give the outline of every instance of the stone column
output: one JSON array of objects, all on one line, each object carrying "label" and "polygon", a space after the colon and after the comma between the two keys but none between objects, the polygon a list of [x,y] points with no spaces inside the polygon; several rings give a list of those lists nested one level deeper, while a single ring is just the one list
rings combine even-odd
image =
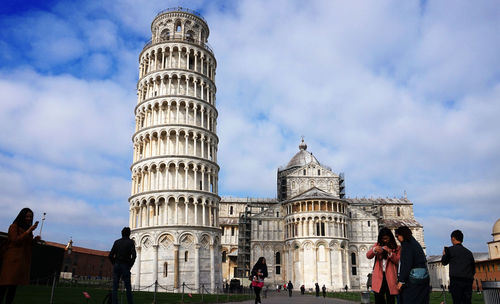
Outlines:
[{"label": "stone column", "polygon": [[199,282],[200,274],[200,266],[199,253],[200,245],[198,244],[196,245],[195,246],[195,277],[194,279],[195,289],[199,291],[200,286]]},{"label": "stone column", "polygon": [[179,247],[181,245],[175,244],[174,245],[174,288],[179,288]]},{"label": "stone column", "polygon": [[157,245],[153,245],[154,256],[153,259],[153,280],[156,282],[158,279],[158,250],[159,246]]},{"label": "stone column", "polygon": [[135,285],[135,286],[138,290],[140,287],[141,267],[141,247],[139,246],[140,247],[136,247],[136,258],[135,265],[136,269],[135,274],[136,272]]},{"label": "stone column", "polygon": [[210,285],[212,293],[214,290],[215,292],[215,263],[214,246],[212,243],[210,246]]}]

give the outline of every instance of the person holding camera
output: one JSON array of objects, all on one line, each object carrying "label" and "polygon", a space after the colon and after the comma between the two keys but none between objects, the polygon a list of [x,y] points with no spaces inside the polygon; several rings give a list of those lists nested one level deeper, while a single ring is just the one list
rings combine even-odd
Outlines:
[{"label": "person holding camera", "polygon": [[451,239],[452,247],[444,247],[443,254],[441,261],[444,266],[449,265],[449,270],[450,284],[449,288],[454,303],[466,304],[471,303],[472,292],[472,288],[475,272],[475,263],[472,252],[462,245],[464,236],[460,230],[456,230],[451,233]]},{"label": "person holding camera", "polygon": [[32,254],[33,242],[40,240],[40,236],[33,237],[33,231],[38,227],[38,220],[33,225],[33,211],[28,208],[23,208],[19,213],[14,221],[10,226],[8,232],[8,238],[1,265],[0,280],[0,302],[2,304],[5,296],[5,304],[11,304],[14,299],[18,285],[29,285]]},{"label": "person holding camera", "polygon": [[372,288],[375,294],[375,304],[395,304],[395,297],[399,292],[397,285],[397,270],[400,257],[400,248],[397,244],[394,236],[390,229],[383,227],[379,233],[377,243],[368,251],[366,255],[368,259],[375,259],[372,276]]}]

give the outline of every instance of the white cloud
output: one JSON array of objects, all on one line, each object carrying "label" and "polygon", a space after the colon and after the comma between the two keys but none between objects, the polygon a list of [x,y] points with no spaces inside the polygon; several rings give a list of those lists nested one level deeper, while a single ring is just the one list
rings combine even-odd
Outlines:
[{"label": "white cloud", "polygon": [[[500,168],[500,125],[499,42],[497,32],[500,14],[495,1],[465,2],[417,2],[385,1],[369,2],[291,1],[248,0],[236,2],[189,2],[192,9],[202,8],[211,30],[209,39],[217,58],[219,161],[221,168],[220,193],[272,197],[276,195],[276,170],[296,153],[300,135],[305,135],[309,148],[321,162],[346,173],[348,194],[352,196],[400,196],[405,189],[414,202],[416,215],[424,223],[428,248],[433,252],[443,241],[435,221],[443,219],[450,230],[459,223],[476,240],[475,249],[489,240],[489,231],[494,214],[481,221],[481,212],[498,213],[496,201]],[[73,193],[60,200],[86,213],[85,203],[73,198],[86,191],[104,193],[108,202],[117,199],[129,172],[137,60],[143,42],[150,38],[150,22],[161,8],[188,4],[177,1],[135,2],[129,0],[109,3],[104,8],[98,2],[89,2],[73,15],[76,24],[66,29],[70,21],[63,18],[68,8],[61,3],[55,13],[39,14],[28,26],[40,26],[40,31],[30,31],[28,36],[39,48],[39,53],[26,52],[44,67],[81,59],[84,63],[84,77],[102,77],[110,73],[109,80],[95,81],[57,73],[53,77],[31,71],[5,70],[0,73],[0,128],[8,131],[0,139],[0,149],[36,160],[35,173],[73,181],[67,185]],[[24,173],[12,178],[10,192],[22,192],[27,179]],[[114,190],[103,189],[102,184],[114,184]],[[107,16],[92,17],[95,11],[105,12]],[[107,171],[121,172],[118,178]],[[468,213],[471,202],[476,206]]]}]

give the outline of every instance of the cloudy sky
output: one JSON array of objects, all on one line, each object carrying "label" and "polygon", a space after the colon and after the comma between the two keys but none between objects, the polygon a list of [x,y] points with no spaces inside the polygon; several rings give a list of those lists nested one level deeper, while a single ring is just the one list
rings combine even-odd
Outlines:
[{"label": "cloudy sky", "polygon": [[0,12],[0,232],[5,230],[22,207],[31,206],[38,220],[47,211],[43,232],[44,239],[66,243],[71,236],[77,245],[107,250],[123,226],[128,224],[128,198],[130,191],[130,172],[139,53],[150,36],[150,23],[160,10],[176,6],[189,7],[203,14],[211,29],[209,40],[218,61],[217,86],[220,181],[220,195],[259,197],[275,197],[276,170],[297,153],[301,135],[320,162],[345,175],[348,197],[402,197],[405,191],[414,204],[415,217],[424,225],[428,254],[439,254],[444,244],[449,244],[449,231],[458,228],[465,232],[467,245],[474,251],[487,251],[486,242],[491,241],[491,227],[500,215],[500,8],[497,1],[276,1],[254,0],[230,1],[20,1],[3,1]]}]

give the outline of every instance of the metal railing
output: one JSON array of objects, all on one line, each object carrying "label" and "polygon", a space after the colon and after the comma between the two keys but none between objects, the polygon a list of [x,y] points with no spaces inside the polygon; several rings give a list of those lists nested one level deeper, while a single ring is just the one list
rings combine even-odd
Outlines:
[{"label": "metal railing", "polygon": [[204,21],[206,24],[207,22],[203,16],[198,12],[187,8],[179,7],[174,7],[172,8],[168,8],[159,12],[158,12],[157,16],[169,12],[176,12],[176,11],[189,13],[194,15],[198,17]]},{"label": "metal railing", "polygon": [[165,38],[161,38],[155,39],[154,43],[151,39],[147,41],[143,48],[143,50],[151,45],[167,42],[173,41],[177,41],[191,43],[204,47],[207,50],[213,54],[215,54],[214,53],[210,45],[206,42],[201,41],[193,38],[187,37],[178,37],[172,36],[174,37]]}]

